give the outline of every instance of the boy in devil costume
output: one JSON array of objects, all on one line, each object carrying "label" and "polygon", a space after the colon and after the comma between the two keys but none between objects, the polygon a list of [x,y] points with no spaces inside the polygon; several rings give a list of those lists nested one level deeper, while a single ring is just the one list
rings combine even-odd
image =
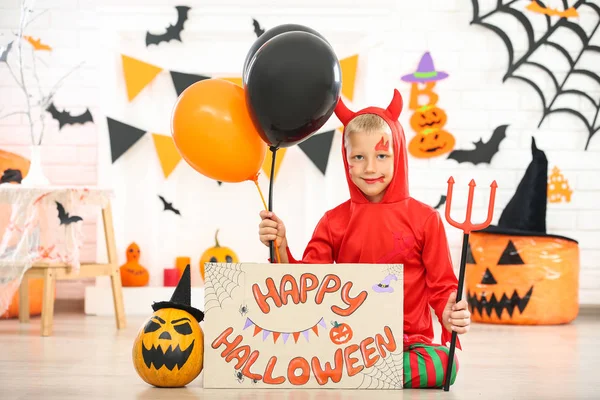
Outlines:
[{"label": "boy in devil costume", "polygon": [[[368,107],[357,112],[350,111],[340,99],[334,112],[345,127],[342,148],[346,177],[350,191],[350,200],[325,213],[319,222],[301,260],[294,259],[287,245],[284,223],[273,213],[264,210],[260,212],[259,238],[266,245],[275,239],[282,263],[402,263],[404,267],[404,388],[442,387],[448,358],[448,349],[445,345],[450,341],[452,331],[462,334],[468,331],[470,320],[466,299],[456,303],[457,279],[453,271],[445,230],[439,213],[433,208],[410,197],[408,187],[408,167],[405,137],[398,119],[402,110],[403,102],[400,93],[395,89],[393,99],[387,109]],[[430,304],[442,326],[442,345],[433,345],[433,329]],[[458,363],[455,357],[450,384],[455,380]]]}]

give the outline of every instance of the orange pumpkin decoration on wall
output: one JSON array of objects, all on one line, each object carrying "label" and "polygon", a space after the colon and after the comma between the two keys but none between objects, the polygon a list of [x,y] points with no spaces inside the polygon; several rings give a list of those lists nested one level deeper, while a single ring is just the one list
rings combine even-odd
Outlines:
[{"label": "orange pumpkin decoration on wall", "polygon": [[218,240],[218,234],[219,230],[217,229],[215,236],[215,246],[208,249],[202,254],[199,264],[201,276],[203,281],[205,281],[205,263],[209,262],[214,263],[235,263],[239,262],[237,254],[231,249],[227,247],[221,246]]},{"label": "orange pumpkin decoration on wall", "polygon": [[140,252],[139,246],[134,242],[128,246],[126,253],[126,263],[120,267],[120,273],[123,287],[132,287],[147,286],[149,282],[149,274],[146,268],[139,264]]},{"label": "orange pumpkin decoration on wall", "polygon": [[455,147],[455,139],[453,135],[444,130],[436,128],[429,128],[417,133],[411,140],[408,147],[410,154],[417,158],[429,158],[450,152]]},{"label": "orange pumpkin decoration on wall", "polygon": [[330,338],[333,343],[339,345],[344,344],[351,340],[353,336],[353,332],[351,328],[348,324],[344,323],[339,324],[336,320],[332,322],[332,327],[330,330]]},{"label": "orange pumpkin decoration on wall", "polygon": [[426,105],[416,110],[410,119],[410,124],[415,132],[420,132],[429,129],[442,129],[447,122],[447,115],[444,110],[434,105]]},{"label": "orange pumpkin decoration on wall", "polygon": [[152,305],[154,312],[150,318],[142,325],[134,342],[132,353],[133,364],[138,374],[145,382],[158,387],[181,387],[187,385],[199,375],[203,368],[204,335],[199,323],[203,320],[204,313],[190,305],[191,293],[190,268],[187,266],[172,296],[170,301],[157,302]]}]

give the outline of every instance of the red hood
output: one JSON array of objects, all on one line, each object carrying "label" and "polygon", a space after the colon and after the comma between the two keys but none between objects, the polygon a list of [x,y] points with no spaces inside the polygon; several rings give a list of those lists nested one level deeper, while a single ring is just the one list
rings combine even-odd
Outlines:
[{"label": "red hood", "polygon": [[381,203],[393,203],[401,201],[409,197],[408,182],[408,168],[407,159],[406,142],[403,129],[398,120],[402,110],[403,105],[403,101],[399,91],[395,89],[393,98],[386,110],[378,107],[367,107],[357,112],[353,112],[346,107],[341,96],[335,109],[336,115],[344,126],[344,133],[342,143],[342,151],[346,177],[350,191],[351,201],[355,203],[370,203],[364,195],[356,185],[351,180],[349,173],[345,144],[345,128],[352,119],[363,114],[374,114],[383,118],[391,128],[393,141],[394,161],[394,174]]}]

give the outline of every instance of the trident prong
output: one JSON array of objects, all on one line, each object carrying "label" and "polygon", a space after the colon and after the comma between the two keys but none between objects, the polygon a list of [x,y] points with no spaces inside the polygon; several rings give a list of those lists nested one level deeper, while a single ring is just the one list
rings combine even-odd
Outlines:
[{"label": "trident prong", "polygon": [[491,189],[489,202],[487,219],[482,224],[473,224],[471,220],[474,192],[476,184],[474,180],[472,179],[469,184],[469,188],[467,208],[465,221],[463,223],[459,223],[451,218],[450,214],[453,188],[455,182],[452,176],[448,179],[448,186],[446,200],[445,217],[449,224],[457,228],[463,230],[464,234],[469,234],[471,231],[483,229],[491,224],[493,216],[493,211],[494,207],[496,190],[498,186],[495,180],[490,185]]}]

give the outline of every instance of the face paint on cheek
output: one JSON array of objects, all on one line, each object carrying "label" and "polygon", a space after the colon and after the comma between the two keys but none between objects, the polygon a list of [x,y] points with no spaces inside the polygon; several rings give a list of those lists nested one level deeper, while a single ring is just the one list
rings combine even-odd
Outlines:
[{"label": "face paint on cheek", "polygon": [[384,141],[384,137],[382,136],[381,140],[379,141],[375,147],[375,150],[378,151],[389,151],[389,139],[388,141]]}]

